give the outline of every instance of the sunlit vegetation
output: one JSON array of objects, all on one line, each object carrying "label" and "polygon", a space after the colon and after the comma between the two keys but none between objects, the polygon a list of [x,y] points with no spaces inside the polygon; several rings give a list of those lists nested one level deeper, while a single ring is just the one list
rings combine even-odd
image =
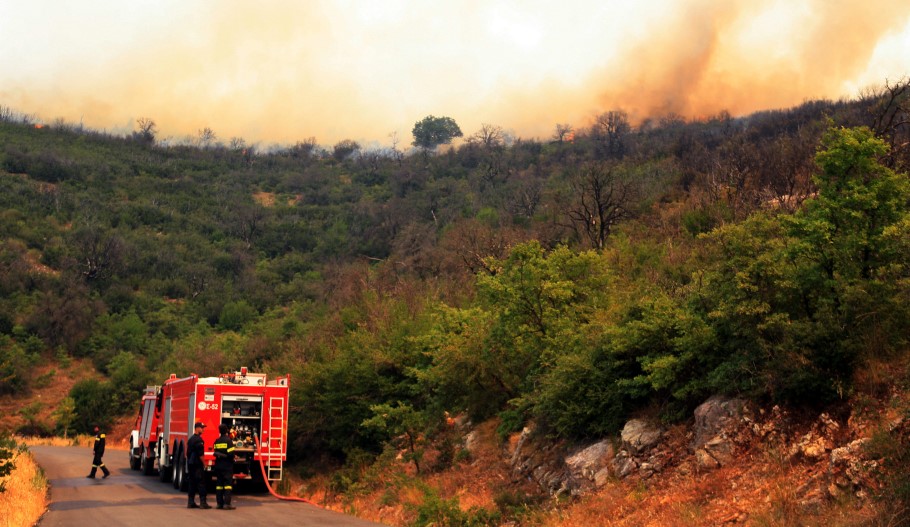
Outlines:
[{"label": "sunlit vegetation", "polygon": [[11,527],[28,527],[36,524],[48,505],[48,487],[46,478],[24,445],[19,445],[7,436],[0,436],[0,453],[8,452],[12,455],[8,460],[9,471],[2,470],[5,464],[0,461],[0,507],[4,510],[3,525]]}]

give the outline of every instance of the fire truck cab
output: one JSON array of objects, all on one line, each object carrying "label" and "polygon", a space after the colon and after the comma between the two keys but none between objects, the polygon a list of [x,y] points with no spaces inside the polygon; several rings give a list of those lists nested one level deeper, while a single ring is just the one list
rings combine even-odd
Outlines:
[{"label": "fire truck cab", "polygon": [[[175,489],[185,491],[188,483],[185,451],[187,442],[194,432],[195,422],[203,422],[206,426],[202,435],[205,446],[203,461],[208,478],[214,464],[213,443],[219,435],[218,424],[228,425],[235,449],[235,479],[261,481],[263,476],[259,466],[261,460],[266,470],[266,477],[271,481],[280,480],[286,456],[286,446],[289,375],[270,380],[264,374],[248,372],[245,367],[239,371],[214,377],[199,377],[196,373],[182,379],[173,374],[160,388],[150,386],[144,395],[137,427],[133,433],[137,438],[139,462],[135,469],[147,467],[143,473],[152,474],[156,468],[162,482],[172,482]],[[134,467],[133,456],[131,448],[131,467]]]}]

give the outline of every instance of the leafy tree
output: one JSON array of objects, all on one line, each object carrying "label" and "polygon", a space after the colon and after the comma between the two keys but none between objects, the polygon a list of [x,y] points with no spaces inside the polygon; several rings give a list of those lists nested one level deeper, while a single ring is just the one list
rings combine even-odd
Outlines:
[{"label": "leafy tree", "polygon": [[888,148],[866,128],[833,128],[826,134],[817,157],[820,170],[816,177],[819,195],[807,201],[798,213],[775,218],[756,214],[743,223],[718,229],[707,239],[718,252],[709,256],[710,264],[698,281],[705,286],[698,293],[697,305],[703,308],[721,343],[718,356],[725,357],[710,374],[718,388],[725,386],[781,399],[818,403],[842,396],[849,387],[852,373],[867,342],[893,346],[906,335],[899,327],[907,312],[896,293],[899,282],[888,281],[889,271],[907,260],[906,246],[896,245],[892,235],[906,221],[910,191],[906,177],[896,174],[878,161]]},{"label": "leafy tree", "polygon": [[37,354],[28,353],[18,342],[8,335],[0,335],[0,394],[10,394],[24,392],[29,389],[32,376],[32,369],[38,358]]},{"label": "leafy tree", "polygon": [[473,418],[483,418],[503,409],[506,403],[532,391],[543,371],[568,349],[575,349],[579,333],[604,299],[609,275],[593,252],[577,254],[562,246],[548,253],[535,240],[516,246],[508,257],[500,261],[490,260],[487,265],[493,274],[478,276],[478,305],[473,308],[460,309],[442,308],[435,315],[433,327],[415,341],[432,362],[417,376],[449,410],[467,410]]},{"label": "leafy tree", "polygon": [[31,436],[46,437],[52,434],[50,427],[45,423],[39,419],[39,414],[45,405],[41,401],[36,401],[24,407],[19,410],[19,414],[23,417],[25,423],[17,428],[17,433],[21,435]]},{"label": "leafy tree", "polygon": [[414,140],[412,144],[417,147],[427,150],[432,150],[443,144],[449,144],[454,138],[463,136],[463,133],[455,121],[449,117],[436,117],[430,115],[415,123],[412,133]]},{"label": "leafy tree", "polygon": [[93,379],[88,379],[75,384],[70,392],[70,396],[73,400],[76,408],[72,425],[75,432],[80,433],[89,433],[95,425],[105,428],[111,423],[114,417],[114,409],[110,395],[110,385]]},{"label": "leafy tree", "polygon": [[75,400],[69,396],[63,398],[60,403],[51,415],[56,419],[56,425],[58,432],[62,432],[65,440],[68,436],[68,432],[72,428],[76,414]]},{"label": "leafy tree", "polygon": [[395,405],[386,403],[370,406],[373,416],[363,422],[363,426],[374,429],[386,436],[393,439],[401,438],[407,453],[404,459],[413,463],[418,474],[421,470],[421,464],[423,457],[427,430],[430,419],[427,413],[416,410],[409,404],[397,401]]},{"label": "leafy tree", "polygon": [[91,334],[93,322],[96,316],[102,312],[103,306],[98,300],[90,296],[83,282],[66,280],[54,290],[43,291],[27,319],[26,328],[43,339],[49,347],[62,346],[72,352],[77,350],[81,342]]},{"label": "leafy tree", "polygon": [[478,308],[457,309],[441,306],[434,315],[432,327],[423,335],[415,338],[415,343],[433,361],[429,367],[416,372],[424,390],[446,405],[448,409],[457,411],[466,410],[472,418],[482,418],[496,413],[511,398],[517,395],[520,382],[509,352],[490,340],[494,321],[493,314]]},{"label": "leafy tree", "polygon": [[333,147],[332,156],[336,161],[342,161],[356,154],[361,148],[360,144],[355,141],[348,139],[336,143]]},{"label": "leafy tree", "polygon": [[136,401],[148,383],[149,377],[148,371],[142,366],[136,356],[128,352],[120,352],[111,361],[107,368],[110,373],[109,389],[110,407],[114,415],[121,415],[134,407]]},{"label": "leafy tree", "polygon": [[219,317],[219,326],[227,330],[237,331],[241,329],[258,315],[256,309],[244,300],[233,302],[225,304]]}]

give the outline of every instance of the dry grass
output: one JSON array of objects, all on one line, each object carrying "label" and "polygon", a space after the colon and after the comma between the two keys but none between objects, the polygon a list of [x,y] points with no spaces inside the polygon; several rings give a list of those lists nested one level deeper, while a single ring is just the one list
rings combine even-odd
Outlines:
[{"label": "dry grass", "polygon": [[14,439],[19,443],[29,446],[51,446],[68,447],[72,446],[87,447],[91,447],[94,440],[94,436],[82,435],[78,435],[67,438],[57,437],[43,437],[21,436],[15,436]]},{"label": "dry grass", "polygon": [[15,468],[11,474],[4,479],[6,491],[0,494],[0,522],[0,527],[29,527],[36,524],[48,505],[48,484],[42,470],[38,466],[29,452],[25,451],[18,453],[14,459]]}]

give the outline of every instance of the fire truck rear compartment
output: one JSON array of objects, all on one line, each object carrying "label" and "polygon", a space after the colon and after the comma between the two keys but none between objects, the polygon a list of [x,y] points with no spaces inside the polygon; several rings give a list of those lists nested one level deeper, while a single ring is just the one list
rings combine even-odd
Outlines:
[{"label": "fire truck rear compartment", "polygon": [[256,444],[252,436],[261,436],[262,416],[262,398],[255,396],[237,396],[225,395],[222,400],[222,406],[221,423],[228,425],[235,450],[235,474],[239,475],[244,474],[248,477],[256,477],[259,473],[258,461],[254,459]]}]

